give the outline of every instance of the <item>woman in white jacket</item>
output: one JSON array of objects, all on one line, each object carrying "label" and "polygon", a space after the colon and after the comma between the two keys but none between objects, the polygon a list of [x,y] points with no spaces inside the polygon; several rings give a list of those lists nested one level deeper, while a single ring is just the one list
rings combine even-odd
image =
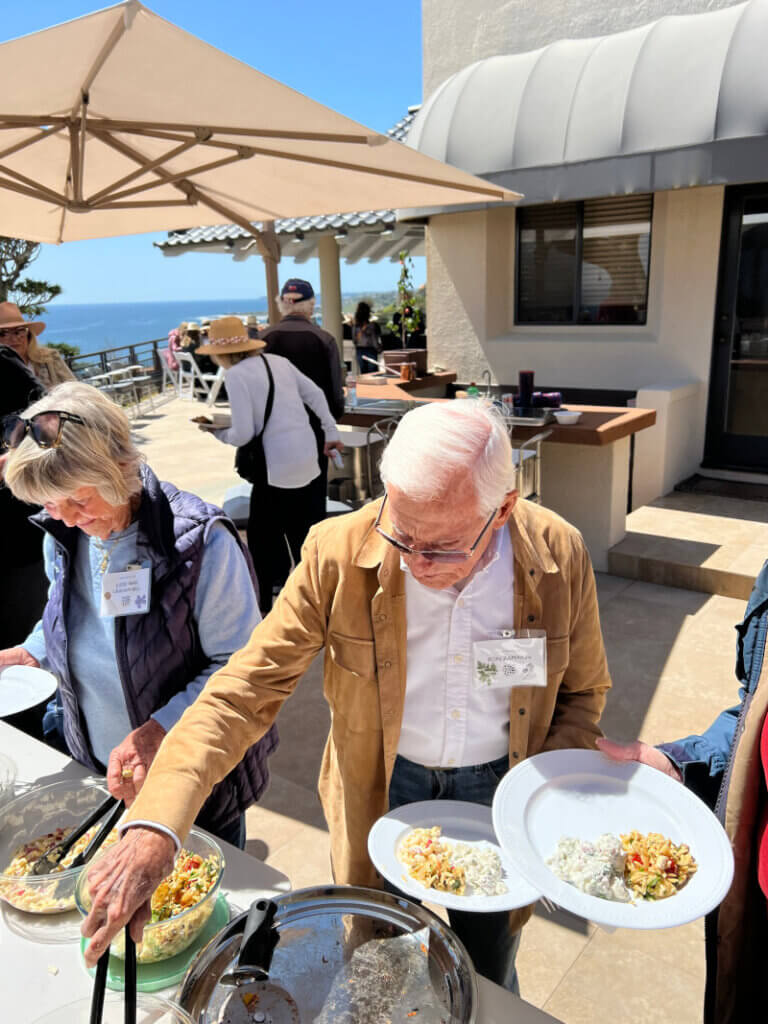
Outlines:
[{"label": "woman in white jacket", "polygon": [[250,450],[250,470],[242,470],[240,453],[237,469],[253,483],[247,531],[248,545],[259,582],[259,602],[263,616],[271,609],[273,589],[284,582],[289,559],[298,564],[302,544],[311,525],[325,518],[326,510],[316,442],[305,407],[312,409],[320,420],[325,436],[325,454],[343,447],[323,391],[282,356],[262,354],[266,342],[249,336],[239,317],[225,317],[211,323],[208,342],[197,350],[223,367],[232,416],[231,426],[222,430],[203,423],[200,428],[212,433],[222,442]]}]

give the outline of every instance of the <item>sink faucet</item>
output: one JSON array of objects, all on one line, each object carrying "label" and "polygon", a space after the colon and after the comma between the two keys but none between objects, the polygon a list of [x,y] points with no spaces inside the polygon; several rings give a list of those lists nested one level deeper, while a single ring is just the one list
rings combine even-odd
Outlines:
[{"label": "sink faucet", "polygon": [[391,369],[385,365],[370,357],[362,354],[362,359],[376,367],[379,372],[384,373],[388,373],[395,377],[400,378],[400,373]]},{"label": "sink faucet", "polygon": [[486,388],[486,398],[490,398],[491,392],[491,372],[489,369],[485,369],[482,374],[483,379],[485,380]]}]

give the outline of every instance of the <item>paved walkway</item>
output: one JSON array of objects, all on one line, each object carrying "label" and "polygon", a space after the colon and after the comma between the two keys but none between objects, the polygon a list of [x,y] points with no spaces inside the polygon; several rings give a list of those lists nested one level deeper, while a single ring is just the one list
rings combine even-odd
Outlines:
[{"label": "paved walkway", "polygon": [[[734,675],[734,626],[743,613],[744,601],[598,574],[602,623],[614,685],[603,719],[605,733],[620,740],[638,737],[652,743],[702,730],[738,696]],[[551,917],[541,910],[525,928],[518,963],[523,997],[568,1024],[591,1024],[603,1020],[623,1024],[651,1020],[656,1024],[700,1024],[703,995],[704,965],[702,922],[672,930],[649,932],[620,930],[610,934],[561,912]],[[327,832],[314,789],[328,725],[328,711],[322,696],[322,661],[317,658],[280,715],[281,747],[271,762],[273,782],[265,798],[248,813],[248,851],[288,874],[295,887],[331,882]],[[136,432],[148,460],[159,476],[219,502],[225,489],[237,480],[232,469],[233,451],[197,431],[187,420],[202,410],[199,403],[175,401],[160,410],[161,418],[138,421]]]}]

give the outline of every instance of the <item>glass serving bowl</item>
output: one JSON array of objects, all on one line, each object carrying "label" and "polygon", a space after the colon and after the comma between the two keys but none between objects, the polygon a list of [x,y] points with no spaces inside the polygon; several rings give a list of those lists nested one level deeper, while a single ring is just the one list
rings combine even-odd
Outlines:
[{"label": "glass serving bowl", "polygon": [[[218,873],[214,884],[200,902],[169,918],[145,925],[141,943],[136,946],[137,962],[144,964],[154,963],[173,957],[187,948],[196,938],[207,922],[214,908],[223,876],[225,864],[222,850],[213,838],[193,827],[183,845],[183,851],[187,854],[196,854],[202,858],[213,858],[218,866]],[[75,889],[75,902],[79,911],[85,916],[90,911],[91,901],[88,886],[88,871],[100,859],[98,854],[81,874]],[[111,943],[111,954],[124,960],[125,948],[125,937],[122,931]],[[176,861],[177,868],[182,860],[181,853]]]},{"label": "glass serving bowl", "polygon": [[[173,1002],[161,997],[144,993],[137,993],[137,1024],[193,1024],[192,1018]],[[60,1007],[37,1019],[33,1024],[89,1024],[91,998],[87,997]],[[124,996],[122,992],[107,992],[105,996],[104,1010],[102,1018],[103,1024],[124,1024]]]},{"label": "glass serving bowl", "polygon": [[0,898],[19,910],[40,914],[60,913],[75,909],[74,892],[76,882],[82,868],[68,869],[43,875],[14,876],[4,873],[20,847],[59,828],[74,828],[109,795],[103,779],[74,779],[33,788],[0,808]]},{"label": "glass serving bowl", "polygon": [[9,757],[0,753],[0,807],[8,802],[13,798],[15,785],[17,774],[17,767],[14,761]]}]

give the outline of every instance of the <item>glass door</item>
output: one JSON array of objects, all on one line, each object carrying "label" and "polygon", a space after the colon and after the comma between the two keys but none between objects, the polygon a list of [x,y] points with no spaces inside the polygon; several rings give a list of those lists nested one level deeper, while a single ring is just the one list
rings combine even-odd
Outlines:
[{"label": "glass door", "polygon": [[730,188],[726,190],[707,426],[704,466],[768,472],[768,184],[757,186]]}]

